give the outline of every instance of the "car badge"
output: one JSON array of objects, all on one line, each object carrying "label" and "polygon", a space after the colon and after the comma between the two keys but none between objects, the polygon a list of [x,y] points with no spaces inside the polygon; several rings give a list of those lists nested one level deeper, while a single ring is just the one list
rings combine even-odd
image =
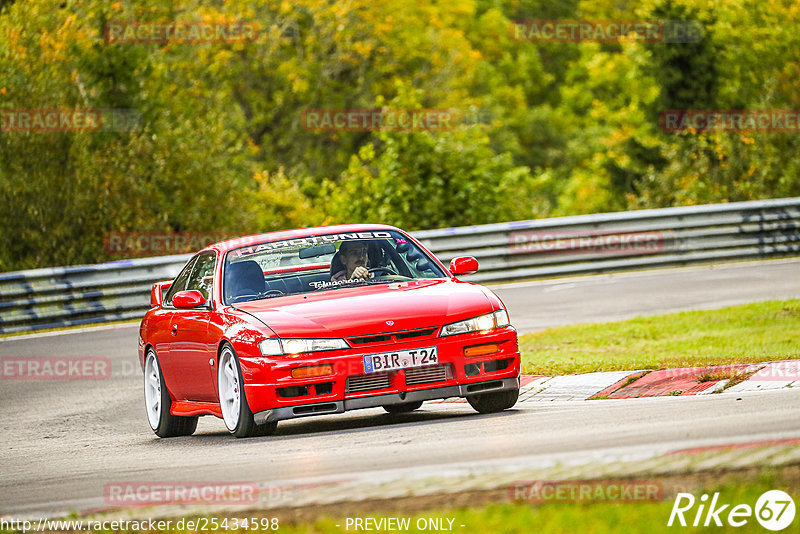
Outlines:
[{"label": "car badge", "polygon": [[388,326],[392,326],[394,325],[394,321],[388,320],[390,321],[386,321],[386,323]]}]

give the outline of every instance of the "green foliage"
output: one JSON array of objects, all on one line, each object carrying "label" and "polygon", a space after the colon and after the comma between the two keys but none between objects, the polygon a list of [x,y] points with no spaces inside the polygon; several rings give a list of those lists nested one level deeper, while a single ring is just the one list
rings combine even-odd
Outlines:
[{"label": "green foliage", "polygon": [[718,74],[716,67],[719,55],[718,46],[713,39],[714,20],[703,20],[698,17],[698,10],[684,5],[678,5],[672,0],[665,0],[651,11],[650,18],[658,20],[688,21],[703,29],[702,36],[695,42],[676,42],[667,47],[662,43],[648,43],[647,47],[651,54],[651,60],[647,70],[658,79],[661,94],[653,111],[657,114],[660,110],[679,109],[715,109],[717,102]]},{"label": "green foliage", "polygon": [[[443,133],[420,132],[398,133],[381,132],[361,147],[357,156],[352,157],[338,184],[326,182],[330,201],[327,210],[338,222],[379,221],[409,229],[418,229],[487,223],[523,215],[529,209],[527,203],[520,203],[515,191],[530,189],[531,176],[527,167],[514,167],[510,153],[496,155],[489,146],[489,138],[480,125],[460,126]],[[421,92],[401,88],[399,96],[387,105],[387,109],[417,109]]]},{"label": "green foliage", "polygon": [[347,222],[366,221],[381,221],[410,229],[418,229],[488,223],[524,214],[527,206],[515,197],[515,192],[528,186],[530,174],[526,167],[514,167],[509,154],[495,155],[488,146],[488,138],[473,127],[437,136],[427,132],[380,136],[382,146],[380,155],[376,156],[371,144],[364,145],[357,156],[353,157],[338,186],[331,193],[331,212],[336,219]]},{"label": "green foliage", "polygon": [[[799,109],[800,7],[792,1],[723,0],[711,6],[699,0],[649,0],[644,2],[512,0],[355,0],[346,3],[317,0],[180,0],[176,2],[81,0],[4,0],[0,2],[0,109],[124,109],[142,119],[132,131],[74,132],[0,132],[0,270],[103,261],[109,258],[102,245],[106,232],[220,232],[245,234],[283,228],[353,221],[384,222],[415,229],[605,211],[800,195],[799,135],[777,133],[665,133],[658,128],[658,113],[668,108]],[[509,22],[527,19],[654,19],[693,19],[704,28],[702,40],[690,44],[633,42],[530,43],[511,40]],[[442,132],[310,131],[299,120],[306,109],[373,108],[449,109],[481,118]],[[261,30],[254,43],[106,44],[103,31],[107,21],[215,21],[244,19],[256,22]]]}]

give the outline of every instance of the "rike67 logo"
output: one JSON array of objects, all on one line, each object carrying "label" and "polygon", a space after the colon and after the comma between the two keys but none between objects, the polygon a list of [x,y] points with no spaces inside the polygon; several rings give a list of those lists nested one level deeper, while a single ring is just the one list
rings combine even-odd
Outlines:
[{"label": "rike67 logo", "polygon": [[726,525],[734,527],[740,527],[746,525],[754,517],[762,527],[771,531],[780,531],[785,529],[793,523],[796,511],[794,501],[787,493],[780,490],[771,490],[762,494],[756,502],[754,508],[747,504],[732,505],[721,501],[719,492],[714,493],[709,503],[709,495],[703,494],[698,500],[691,493],[678,493],[666,526],[686,526],[721,527]]}]

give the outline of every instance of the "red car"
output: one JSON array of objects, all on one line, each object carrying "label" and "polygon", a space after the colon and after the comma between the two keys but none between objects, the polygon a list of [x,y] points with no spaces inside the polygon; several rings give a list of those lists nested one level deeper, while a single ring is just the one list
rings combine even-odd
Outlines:
[{"label": "red car", "polygon": [[426,400],[464,396],[479,413],[497,412],[514,406],[519,394],[520,357],[516,333],[500,299],[486,287],[457,280],[454,276],[476,272],[478,264],[474,257],[462,257],[452,260],[449,270],[408,233],[386,225],[342,225],[271,233],[226,241],[207,247],[193,256],[173,281],[153,284],[150,308],[140,325],[139,356],[144,373],[145,405],[150,426],[159,437],[193,434],[200,414],[221,417],[229,431],[237,437],[271,434],[280,420],[373,407],[396,413],[416,410]]}]

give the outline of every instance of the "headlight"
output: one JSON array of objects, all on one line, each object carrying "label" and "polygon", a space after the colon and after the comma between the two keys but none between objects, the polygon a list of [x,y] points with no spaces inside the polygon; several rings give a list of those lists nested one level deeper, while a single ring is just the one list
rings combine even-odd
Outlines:
[{"label": "headlight", "polygon": [[297,339],[281,339],[285,354],[293,354],[350,348],[344,339],[329,338],[331,339],[321,338]]},{"label": "headlight", "polygon": [[263,357],[274,356],[285,354],[296,354],[350,348],[343,338],[309,338],[305,339],[299,338],[277,339],[273,338],[263,340],[258,344]]},{"label": "headlight", "polygon": [[509,324],[508,313],[504,310],[499,310],[492,313],[446,325],[441,329],[440,337],[466,333],[480,331],[485,331],[510,325]]}]

